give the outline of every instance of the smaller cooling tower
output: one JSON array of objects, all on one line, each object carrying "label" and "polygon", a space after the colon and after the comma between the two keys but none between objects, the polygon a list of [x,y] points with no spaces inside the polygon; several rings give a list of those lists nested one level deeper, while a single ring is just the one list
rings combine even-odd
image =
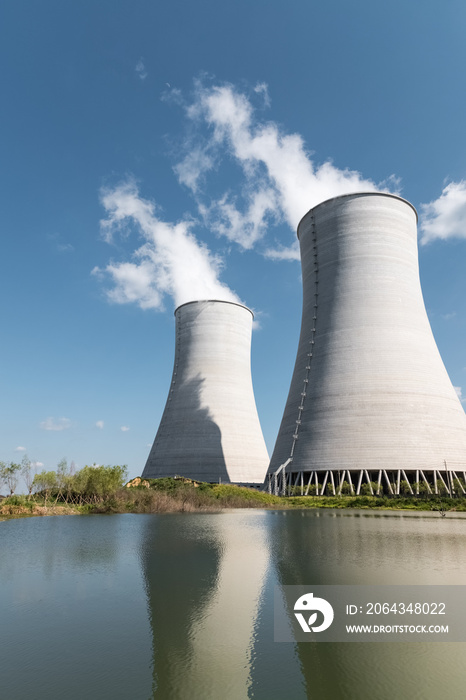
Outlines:
[{"label": "smaller cooling tower", "polygon": [[269,460],[256,409],[251,376],[250,353],[253,313],[246,307],[235,303],[213,300],[188,302],[175,310],[176,326],[175,360],[171,385],[163,416],[143,472],[145,478],[173,477],[177,475],[208,482],[263,483]]}]

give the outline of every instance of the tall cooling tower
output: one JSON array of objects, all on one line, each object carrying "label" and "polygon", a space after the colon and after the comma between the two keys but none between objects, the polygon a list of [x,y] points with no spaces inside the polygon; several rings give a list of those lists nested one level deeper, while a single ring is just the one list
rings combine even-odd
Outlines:
[{"label": "tall cooling tower", "polygon": [[303,289],[303,309],[301,333],[290,391],[269,469],[269,484],[279,490],[296,485],[308,492],[310,485],[319,493],[340,491],[345,481],[350,491],[359,493],[363,483],[373,492],[371,482],[393,494],[402,490],[419,492],[419,482],[431,491],[463,489],[456,479],[466,477],[466,416],[445,369],[430,328],[420,286],[417,250],[417,214],[411,204],[396,196],[380,193],[363,193],[337,197],[316,206],[305,215],[298,227],[302,265]]},{"label": "tall cooling tower", "polygon": [[253,313],[247,308],[237,303],[210,300],[190,302],[182,305],[175,310],[176,326],[175,361],[170,391],[160,425],[143,472],[145,478],[172,477],[178,475],[209,482],[263,483],[269,460],[258,417],[252,386],[250,355]]}]

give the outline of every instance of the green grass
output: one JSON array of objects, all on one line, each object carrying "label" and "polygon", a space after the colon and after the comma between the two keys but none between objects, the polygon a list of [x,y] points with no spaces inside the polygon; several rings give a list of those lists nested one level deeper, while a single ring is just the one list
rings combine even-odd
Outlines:
[{"label": "green grass", "polygon": [[466,511],[466,499],[432,496],[419,497],[397,496],[393,497],[381,496],[300,496],[287,497],[283,499],[292,508],[331,508],[342,509],[346,508],[363,509],[396,510],[412,510],[429,511],[443,509],[447,511],[452,510],[462,512]]}]

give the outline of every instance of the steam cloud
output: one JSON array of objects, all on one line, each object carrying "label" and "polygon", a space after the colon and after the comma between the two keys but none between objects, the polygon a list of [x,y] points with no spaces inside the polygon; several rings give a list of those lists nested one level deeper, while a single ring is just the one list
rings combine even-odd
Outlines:
[{"label": "steam cloud", "polygon": [[[185,107],[187,118],[196,128],[185,144],[186,154],[174,168],[179,181],[190,189],[196,200],[198,208],[206,226],[246,249],[252,249],[263,236],[270,225],[286,221],[295,237],[297,223],[310,208],[331,197],[358,191],[384,190],[387,183],[396,189],[398,183],[393,177],[378,186],[355,171],[338,168],[328,161],[316,166],[306,149],[303,140],[299,134],[285,134],[275,122],[262,123],[257,120],[251,101],[231,85],[207,87],[197,82],[194,101]],[[215,169],[226,156],[240,167],[242,178],[240,192],[225,192],[218,198],[209,200],[203,193],[203,186],[209,171]],[[295,243],[274,249],[267,246],[262,252],[268,257],[282,259],[299,259],[298,247]],[[266,106],[270,104],[266,86],[262,82],[253,91],[263,97]]]},{"label": "steam cloud", "polygon": [[[257,249],[265,257],[278,260],[299,260],[299,250],[295,236],[297,223],[310,208],[331,197],[358,191],[383,191],[398,192],[400,182],[393,176],[377,184],[353,170],[337,168],[332,162],[315,163],[299,134],[287,134],[277,123],[260,121],[251,100],[259,100],[267,108],[270,104],[266,84],[260,83],[252,90],[250,97],[229,84],[208,86],[196,81],[192,100],[187,102],[179,90],[171,90],[164,97],[182,106],[189,135],[185,138],[174,170],[180,184],[187,188],[194,201],[197,216],[205,228],[236,244],[243,250]],[[114,286],[106,292],[109,300],[118,303],[135,303],[144,309],[163,310],[166,296],[172,297],[177,306],[188,301],[211,298],[239,302],[238,296],[219,280],[224,261],[193,234],[194,220],[186,218],[176,223],[163,221],[158,217],[155,203],[141,197],[135,182],[130,179],[114,188],[101,191],[101,200],[108,217],[101,222],[102,232],[108,243],[129,227],[136,229],[143,242],[127,261],[110,263],[103,269],[95,268],[93,273],[110,277]],[[437,200],[421,206],[422,243],[452,236],[466,237],[466,181],[448,185]],[[212,195],[221,180],[218,173],[222,165],[238,168],[239,176],[229,190]],[[283,231],[283,224],[290,235],[277,244],[265,239],[267,230]]]},{"label": "steam cloud", "polygon": [[204,244],[198,241],[191,231],[192,222],[183,220],[175,224],[162,221],[156,216],[154,203],[142,198],[134,181],[128,180],[115,188],[101,191],[101,201],[109,216],[101,222],[101,229],[105,239],[110,243],[117,233],[124,231],[125,225],[133,224],[144,241],[133,253],[131,262],[109,263],[104,269],[94,268],[93,274],[109,274],[115,286],[107,292],[108,299],[119,304],[135,302],[143,309],[163,310],[164,295],[169,295],[174,299],[176,306],[197,299],[216,299],[239,302],[237,295],[217,279],[223,263],[221,259],[210,252]]}]

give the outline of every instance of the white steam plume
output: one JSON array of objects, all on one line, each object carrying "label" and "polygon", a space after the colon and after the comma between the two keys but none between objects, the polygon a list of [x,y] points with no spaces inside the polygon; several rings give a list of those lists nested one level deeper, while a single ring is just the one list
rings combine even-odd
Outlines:
[{"label": "white steam plume", "polygon": [[[197,83],[193,102],[185,108],[189,121],[198,128],[186,143],[187,155],[174,167],[179,181],[189,187],[197,201],[199,211],[207,225],[216,232],[236,242],[244,249],[251,249],[264,235],[268,224],[285,220],[295,234],[297,223],[309,209],[328,198],[357,191],[372,191],[385,188],[383,182],[377,187],[373,181],[365,179],[356,171],[338,168],[328,161],[318,165],[313,162],[299,134],[285,134],[275,122],[260,123],[257,118],[250,100],[231,85],[227,84],[210,87]],[[202,186],[208,172],[217,166],[225,155],[241,167],[243,179],[241,192],[242,206],[238,201],[239,197],[227,191],[215,200],[202,196]],[[298,247],[265,250],[266,256],[277,259],[299,259]],[[255,87],[255,92],[267,95],[266,85],[262,84]],[[398,183],[395,178],[389,178],[388,183],[395,189]],[[207,137],[203,132],[207,127]]]},{"label": "white steam plume", "polygon": [[124,231],[126,225],[134,225],[144,243],[133,252],[131,262],[109,263],[104,269],[94,268],[93,273],[102,275],[106,273],[111,277],[115,286],[106,292],[109,300],[119,304],[135,302],[143,309],[163,310],[165,295],[173,298],[176,306],[191,301],[201,299],[216,299],[239,302],[237,295],[218,279],[222,266],[222,260],[197,239],[191,231],[192,222],[185,220],[174,223],[161,221],[156,215],[154,203],[140,197],[135,181],[129,180],[112,189],[106,189],[101,192],[101,201],[108,214],[107,218],[101,222],[101,230],[106,241],[111,242],[117,232]]},{"label": "white steam plume", "polygon": [[459,182],[452,182],[443,189],[442,193],[438,199],[426,204],[421,205],[421,214],[420,229],[422,234],[421,239],[422,244],[428,243],[436,239],[459,238],[466,239],[466,179]]},{"label": "white steam plume", "polygon": [[[250,99],[230,84],[222,84],[208,87],[197,81],[192,103],[186,104],[179,90],[169,92],[176,105],[184,105],[190,135],[184,145],[184,155],[174,168],[180,183],[188,188],[206,228],[236,243],[244,250],[258,248],[263,255],[274,260],[299,260],[299,250],[295,235],[297,223],[310,208],[331,197],[352,192],[391,188],[395,191],[398,184],[394,178],[378,186],[355,171],[339,169],[330,162],[316,164],[311,158],[300,135],[286,133],[275,122],[260,122]],[[128,180],[117,187],[101,191],[101,201],[108,215],[101,225],[104,238],[110,243],[116,234],[127,226],[136,228],[143,241],[128,260],[110,263],[103,269],[95,268],[93,273],[110,276],[114,286],[106,292],[109,300],[118,303],[136,303],[142,308],[163,309],[166,295],[173,297],[176,305],[202,298],[213,298],[239,302],[238,296],[219,280],[223,260],[194,236],[192,220],[184,219],[176,223],[164,222],[158,216],[154,203],[141,197],[134,180]],[[211,196],[211,182],[215,175],[214,187],[218,187],[217,171],[223,163],[231,167],[231,163],[239,167],[239,177],[230,190]],[[276,243],[262,241],[268,228],[284,222],[288,224],[292,238]],[[262,108],[267,108],[270,103],[266,84],[260,82],[251,93],[261,100]]]}]

